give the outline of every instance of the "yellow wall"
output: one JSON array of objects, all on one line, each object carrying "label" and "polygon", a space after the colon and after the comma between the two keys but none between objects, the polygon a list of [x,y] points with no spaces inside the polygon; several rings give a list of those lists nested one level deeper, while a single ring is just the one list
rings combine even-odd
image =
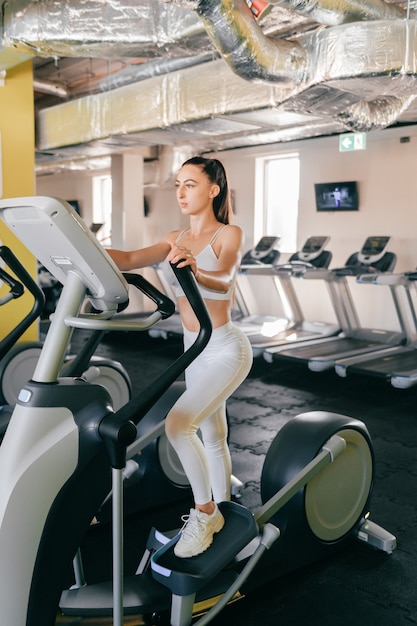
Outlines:
[{"label": "yellow wall", "polygon": [[[0,129],[2,176],[2,185],[0,185],[0,194],[2,198],[26,196],[34,195],[35,191],[34,156],[34,117],[32,61],[28,61],[7,70],[4,86],[0,86]],[[0,307],[0,341],[15,325],[16,320],[20,320],[32,307],[33,299],[31,295],[25,293],[21,298]],[[36,273],[36,261],[29,251],[22,245],[4,224],[0,220],[0,239],[2,244],[10,247],[27,270],[35,277]],[[28,340],[38,340],[38,325],[34,323],[21,339]],[[0,296],[8,291],[4,286],[0,290]]]}]

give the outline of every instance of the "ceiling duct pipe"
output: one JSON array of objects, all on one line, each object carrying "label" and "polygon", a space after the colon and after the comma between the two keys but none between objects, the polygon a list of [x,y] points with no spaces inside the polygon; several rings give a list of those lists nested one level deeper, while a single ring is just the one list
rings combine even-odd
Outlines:
[{"label": "ceiling duct pipe", "polygon": [[[304,34],[297,39],[306,53],[306,69],[296,75],[299,81],[247,81],[231,71],[227,64],[220,60],[150,78],[140,83],[122,86],[118,89],[67,102],[38,112],[37,135],[38,149],[46,151],[65,146],[84,146],[84,152],[91,143],[100,140],[100,146],[95,146],[95,154],[102,154],[112,146],[155,145],[193,142],[197,152],[202,143],[215,149],[225,136],[225,125],[229,134],[236,123],[231,116],[273,108],[315,117],[323,121],[332,132],[343,132],[343,127],[375,129],[393,122],[408,103],[410,95],[417,93],[417,23],[413,20],[389,20],[352,23]],[[246,125],[242,132],[256,132],[256,127]],[[264,142],[260,134],[253,141]],[[286,137],[297,135],[293,130]],[[270,131],[279,130],[271,126]]]},{"label": "ceiling duct pipe", "polygon": [[[389,16],[393,24],[400,22],[406,43],[410,42],[410,30],[405,20],[398,20],[399,15],[397,6],[391,10],[383,0],[370,0],[359,4],[348,0],[318,0],[311,4],[317,18],[325,19],[328,10],[334,12],[336,21],[344,22],[341,26],[319,31],[301,38],[296,42],[274,39],[265,35],[244,0],[169,0],[163,0],[196,10],[203,21],[210,38],[232,70],[243,79],[251,81],[292,82],[294,86],[294,96],[329,78],[329,76],[320,76],[320,71],[329,65],[318,56],[317,51],[327,54],[333,31],[338,37],[343,33],[343,42],[349,50],[353,44],[347,40],[351,32],[351,41],[361,44],[370,36],[368,27],[371,23],[378,24],[378,19]],[[401,88],[405,93],[386,99],[385,87],[370,98],[364,97],[365,87],[357,94],[339,98],[339,106],[345,104],[348,111],[338,109],[332,113],[341,122],[350,128],[365,127],[369,130],[375,128],[382,128],[393,122],[410,103],[410,93],[415,87],[414,80],[402,83]],[[335,59],[340,79],[344,73],[343,62],[349,67],[349,59],[342,55]],[[292,4],[297,11],[306,12],[309,2],[290,0],[285,4]],[[378,45],[381,37],[386,38],[388,20],[381,21],[381,33],[375,32]],[[407,73],[406,65],[410,62],[406,53],[396,68],[398,72]],[[358,75],[362,59],[358,59],[357,67],[353,72],[353,76]],[[333,45],[336,49],[343,47],[337,40]],[[368,21],[354,22],[359,17]],[[375,62],[371,56],[370,66]],[[359,101],[363,101],[361,106],[356,105]],[[324,101],[323,112],[327,108]],[[320,13],[325,8],[327,12]]]},{"label": "ceiling duct pipe", "polygon": [[105,91],[158,76],[181,70],[213,61],[218,58],[218,54],[214,51],[194,56],[182,58],[162,58],[154,59],[138,65],[126,67],[113,76],[109,76],[101,80],[97,85],[100,90]]},{"label": "ceiling duct pipe", "polygon": [[[245,0],[203,0],[196,5],[196,11],[201,18],[212,41],[224,59],[236,74],[247,80],[261,80],[271,82],[300,82],[304,76],[307,60],[305,50],[298,43],[281,39],[277,41],[264,35]],[[188,0],[179,0],[185,4],[189,4]]]},{"label": "ceiling duct pipe", "polygon": [[155,58],[165,56],[177,57],[191,56],[207,51],[208,38],[200,19],[192,12],[154,0],[114,0],[107,2],[100,0],[66,0],[62,2],[57,0],[9,0],[4,4],[2,43],[5,48],[10,48],[41,57],[82,57],[93,58],[130,57]]},{"label": "ceiling duct pipe", "polygon": [[[195,10],[202,20],[209,36],[216,48],[234,72],[246,80],[289,81],[297,83],[304,79],[308,68],[310,76],[313,72],[311,67],[307,68],[308,61],[305,48],[299,43],[282,39],[277,40],[264,34],[245,0],[164,0],[165,3]],[[279,0],[275,3],[287,5],[299,13],[314,14],[315,20],[325,24],[346,24],[359,20],[373,20],[398,19],[405,16],[404,12],[396,6],[388,5],[382,0],[369,0],[360,3],[350,0],[318,0],[311,2],[304,0]]]},{"label": "ceiling duct pipe", "polygon": [[33,84],[34,91],[39,93],[50,94],[62,98],[66,98],[69,96],[69,92],[67,88],[63,85],[58,83],[46,80],[42,80],[34,77]]},{"label": "ceiling duct pipe", "polygon": [[[202,141],[211,148],[222,142],[222,137],[260,132],[252,141],[259,141],[279,130],[280,123],[264,128],[256,123],[257,111],[293,112],[302,116],[308,126],[320,127],[319,121],[333,132],[343,132],[343,127],[374,129],[392,123],[417,91],[417,37],[415,20],[397,19],[399,7],[376,0],[357,2],[342,0],[322,1],[288,0],[274,4],[258,24],[243,0],[173,0],[174,4],[152,0],[112,0],[111,4],[98,0],[41,0],[8,0],[4,15],[4,37],[8,44],[41,56],[102,56],[133,56],[142,60],[151,59],[151,75],[141,83],[122,84],[120,88],[87,96],[39,111],[37,121],[38,149],[46,151],[67,146],[69,158],[79,150],[94,149],[95,154],[108,154],[110,150],[153,145],[194,143],[196,152]],[[209,53],[215,54],[217,48],[223,59],[183,67],[181,57],[190,60]],[[343,20],[343,24],[326,28],[300,17],[300,13],[311,15],[312,9],[322,23]],[[177,59],[183,69],[169,67]],[[251,112],[255,115],[246,122],[244,115]]]},{"label": "ceiling duct pipe", "polygon": [[406,17],[405,11],[400,6],[392,4],[388,4],[383,0],[276,0],[269,0],[269,4],[285,6],[302,15],[306,16],[315,21],[328,26],[334,26],[357,21],[401,19]]},{"label": "ceiling duct pipe", "polygon": [[368,132],[377,128],[382,129],[387,127],[394,123],[403,112],[408,109],[415,98],[414,94],[401,97],[391,96],[385,96],[377,97],[371,101],[362,101],[349,107],[340,114],[336,116],[339,121],[343,123],[346,127],[355,132]]}]

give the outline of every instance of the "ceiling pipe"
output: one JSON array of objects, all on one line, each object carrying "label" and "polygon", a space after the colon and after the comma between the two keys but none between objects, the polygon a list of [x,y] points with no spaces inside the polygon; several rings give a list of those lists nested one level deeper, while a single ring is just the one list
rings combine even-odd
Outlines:
[{"label": "ceiling pipe", "polygon": [[[194,10],[200,17],[213,44],[234,72],[246,80],[263,80],[275,82],[289,81],[299,83],[314,74],[304,46],[296,41],[278,40],[264,34],[248,6],[246,0],[164,0],[165,3]],[[318,0],[311,2],[304,0],[277,0],[277,4],[284,4],[293,8],[296,12],[312,14],[324,24],[333,23],[348,24],[358,20],[397,19],[406,15],[396,6],[386,4],[383,0],[369,0],[360,3],[350,0]]]},{"label": "ceiling pipe", "polygon": [[338,120],[351,130],[355,132],[368,132],[372,130],[385,128],[393,124],[403,112],[409,108],[416,96],[410,95],[397,97],[392,95],[377,97],[370,101],[361,101],[347,108],[341,113],[336,116]]},{"label": "ceiling pipe", "polygon": [[358,21],[400,19],[405,18],[406,14],[402,7],[394,4],[388,4],[383,0],[336,0],[294,0],[269,0],[270,5],[279,5],[288,7],[296,12],[322,24],[330,26],[334,26]]},{"label": "ceiling pipe", "polygon": [[218,54],[214,51],[190,57],[170,58],[160,58],[148,61],[138,65],[126,67],[115,74],[102,79],[98,84],[98,89],[105,91],[158,76],[185,69],[186,68],[214,61],[218,58]]},{"label": "ceiling pipe", "polygon": [[[107,146],[157,145],[181,141],[192,142],[194,137],[206,136],[208,145],[216,145],[213,124],[233,126],[233,116],[270,107],[318,117],[332,127],[341,124],[350,128],[380,128],[394,121],[410,102],[410,92],[414,93],[417,73],[417,37],[415,20],[397,19],[404,14],[399,7],[379,0],[278,0],[259,25],[244,0],[173,0],[166,2],[151,0],[116,0],[103,4],[103,0],[41,0],[8,0],[4,20],[4,35],[9,45],[44,56],[132,56],[153,59],[138,66],[137,79],[149,72],[145,86],[135,84],[134,74],[123,76],[120,94],[107,82],[110,90],[41,111],[38,116],[38,147],[46,150],[66,145],[84,144],[84,149],[99,139],[103,153]],[[217,49],[223,58],[192,67],[181,59],[193,60],[208,53],[215,55]],[[301,14],[316,18],[316,22],[302,21]],[[243,124],[246,130],[236,132],[253,132],[249,124]],[[206,120],[208,132],[198,123]],[[320,24],[340,24],[323,29]],[[176,60],[183,69],[172,68]]]},{"label": "ceiling pipe", "polygon": [[[316,52],[320,45],[320,36],[325,40],[328,47],[328,30],[322,36],[320,31],[302,40],[302,43],[274,39],[265,35],[256,21],[245,0],[163,0],[184,7],[193,8],[201,18],[213,43],[233,71],[242,78],[249,81],[292,82],[294,86],[294,94],[301,90],[305,90],[318,82],[317,68],[321,64]],[[409,105],[412,100],[409,93],[402,94],[398,97],[383,98],[386,94],[382,92],[370,98],[356,98],[362,101],[361,105],[354,101],[350,103],[346,111],[337,111],[336,119],[350,128],[364,128],[368,130],[385,127],[393,122]],[[312,5],[312,11],[323,20],[322,10],[334,9],[335,20],[343,22],[342,26],[333,28],[350,27],[358,17],[366,21],[364,25],[387,16],[392,20],[398,20],[399,13],[396,7],[391,10],[387,4],[381,0],[368,0],[360,4],[351,0],[341,0],[330,2],[326,0],[316,0]],[[306,11],[309,7],[306,1],[287,0],[286,4],[294,5],[297,11]],[[409,30],[406,26],[405,35],[408,41]],[[411,80],[409,91],[415,87]],[[407,92],[407,84],[402,88]],[[409,61],[404,57],[404,64]]]},{"label": "ceiling pipe", "polygon": [[207,50],[208,38],[200,19],[192,12],[154,0],[114,0],[107,2],[100,0],[66,0],[62,2],[58,0],[8,0],[5,4],[2,18],[2,45],[7,48],[42,57],[68,57],[107,58],[116,57],[145,58],[191,56]]},{"label": "ceiling pipe", "polygon": [[64,85],[50,81],[37,78],[34,78],[33,85],[34,91],[39,93],[50,94],[62,98],[67,98],[69,95],[69,91]]},{"label": "ceiling pipe", "polygon": [[[287,82],[298,83],[302,81],[305,75],[307,60],[306,52],[300,44],[282,39],[276,40],[266,36],[258,24],[245,0],[203,0],[197,4],[196,10],[203,22],[210,38],[224,59],[236,74],[247,80],[260,80],[270,82]],[[188,0],[179,0],[185,4]]]}]

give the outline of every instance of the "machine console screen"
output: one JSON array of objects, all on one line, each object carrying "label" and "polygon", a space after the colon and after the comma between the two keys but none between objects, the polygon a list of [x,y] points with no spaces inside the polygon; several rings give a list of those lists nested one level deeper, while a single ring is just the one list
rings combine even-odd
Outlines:
[{"label": "machine console screen", "polygon": [[302,252],[308,254],[317,253],[321,251],[327,242],[330,237],[324,236],[317,236],[313,237],[309,237],[302,248]]},{"label": "machine console screen", "polygon": [[386,247],[391,237],[387,237],[368,237],[365,242],[361,250],[361,254],[368,257],[378,255],[382,253]]},{"label": "machine console screen", "polygon": [[278,243],[279,241],[279,237],[271,236],[263,236],[257,244],[255,248],[256,253],[257,252],[265,252],[269,251],[275,247]]}]

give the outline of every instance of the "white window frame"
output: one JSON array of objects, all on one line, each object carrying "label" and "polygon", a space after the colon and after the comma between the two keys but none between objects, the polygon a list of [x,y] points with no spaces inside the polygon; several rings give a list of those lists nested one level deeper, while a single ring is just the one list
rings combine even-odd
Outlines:
[{"label": "white window frame", "polygon": [[[280,251],[286,253],[294,253],[297,249],[298,204],[299,200],[300,166],[299,154],[295,152],[260,157],[256,159],[255,166],[256,185],[254,223],[254,244],[256,244],[262,236],[272,235],[281,236],[279,247]],[[272,181],[268,175],[268,170],[274,161],[278,170],[281,169],[282,175],[274,176]],[[292,180],[288,173],[288,167],[292,173]]]},{"label": "white window frame", "polygon": [[112,179],[110,174],[102,174],[104,175],[93,176],[93,188],[92,192],[93,204],[92,210],[94,223],[102,223],[103,225],[98,234],[98,238],[100,242],[106,245],[111,245],[112,204]]}]

